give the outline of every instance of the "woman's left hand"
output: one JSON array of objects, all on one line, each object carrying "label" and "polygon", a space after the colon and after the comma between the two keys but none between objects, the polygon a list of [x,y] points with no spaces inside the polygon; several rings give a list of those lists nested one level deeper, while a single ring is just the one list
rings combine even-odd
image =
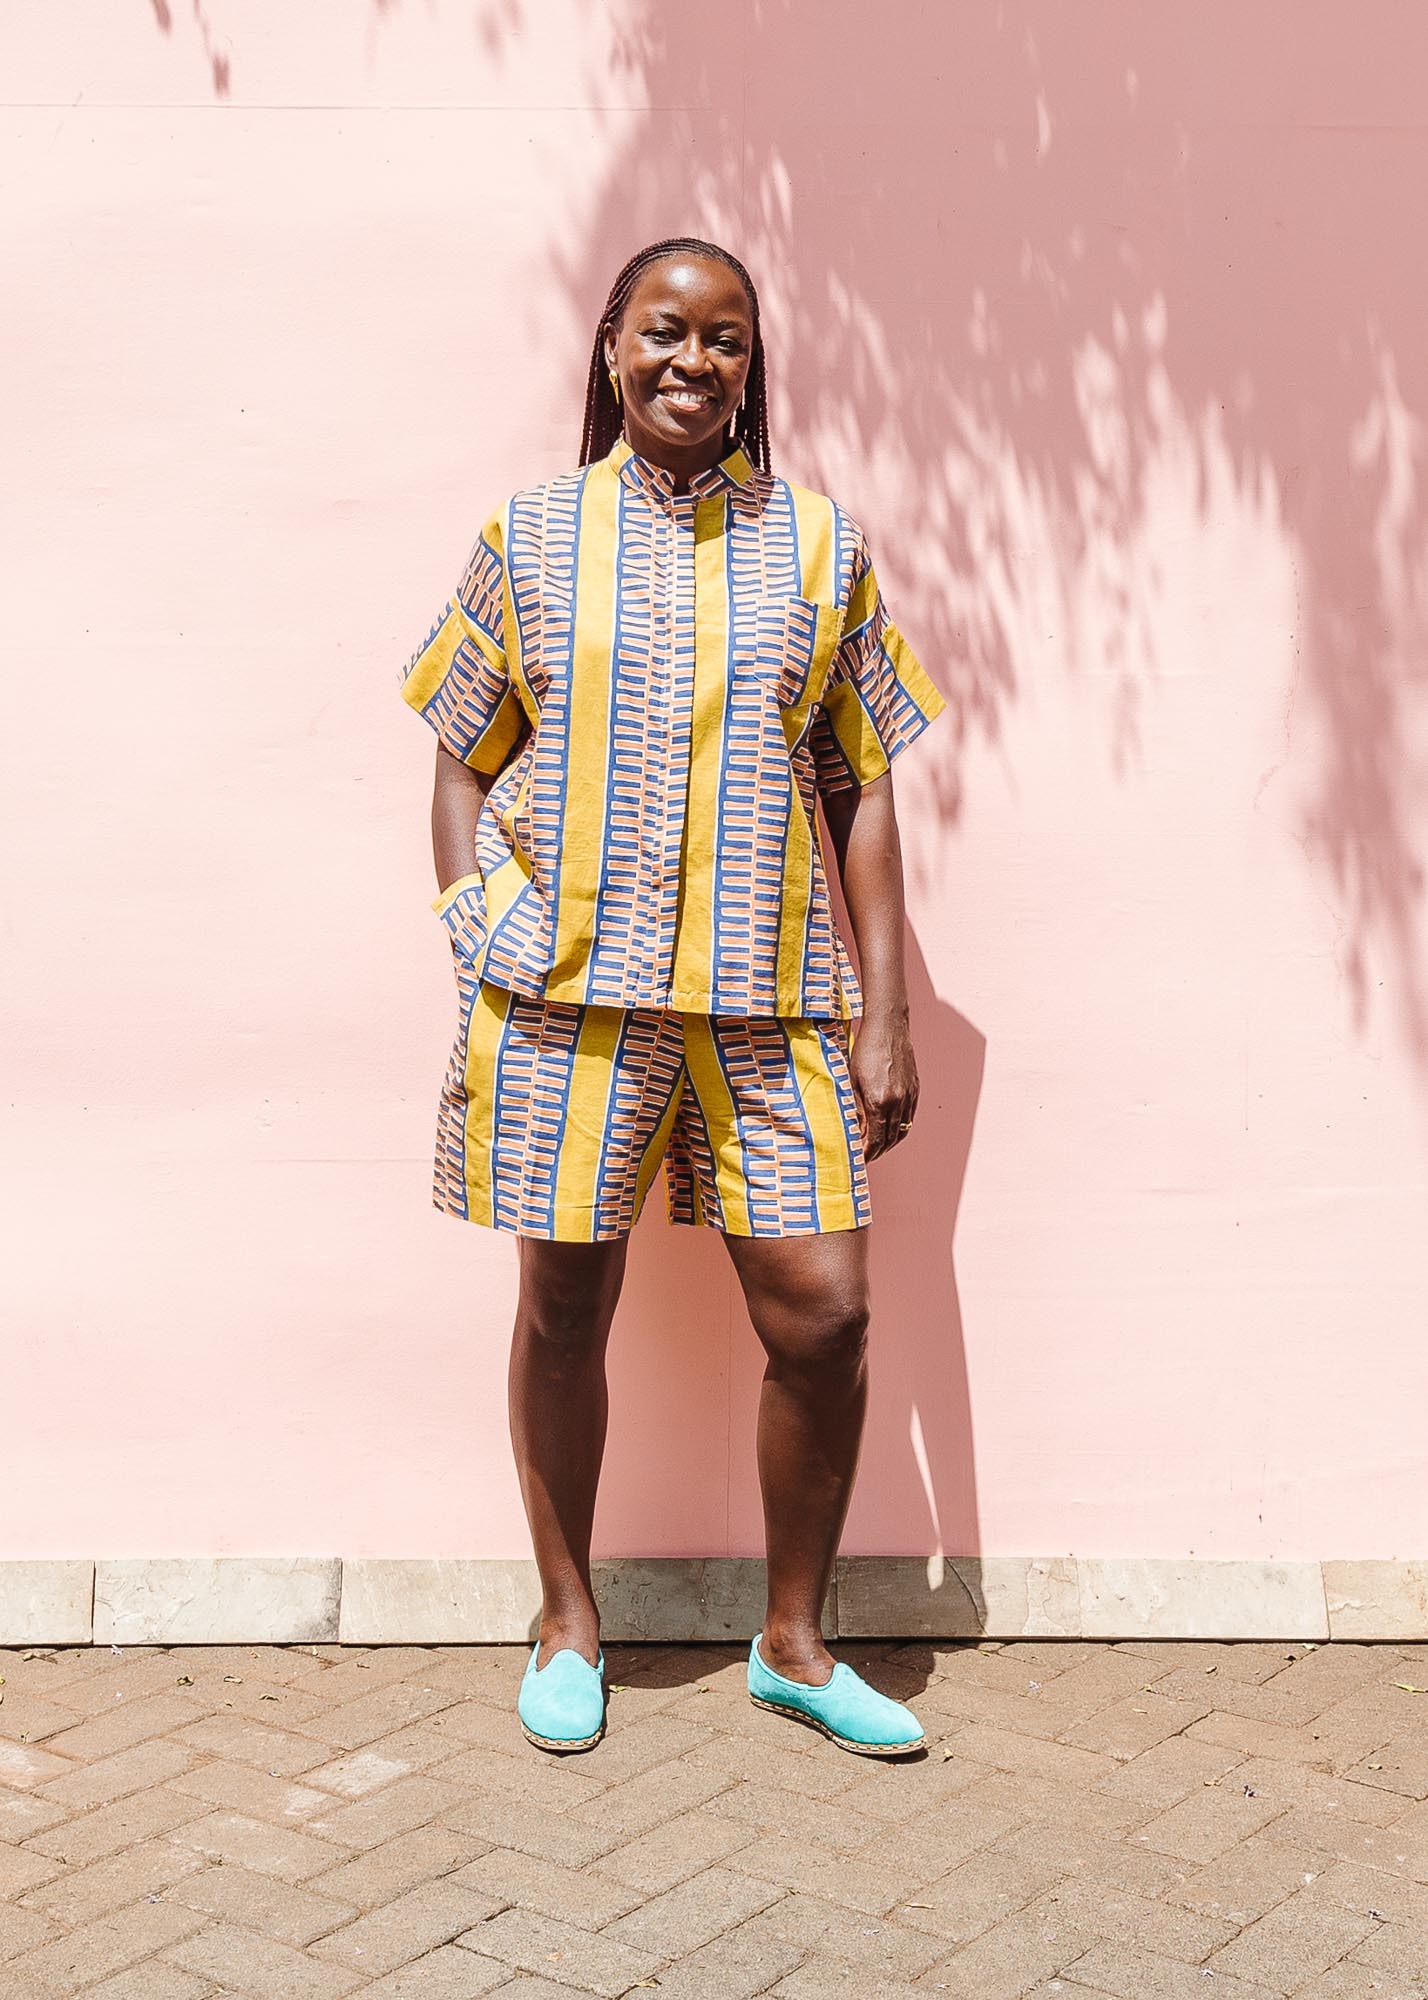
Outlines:
[{"label": "woman's left hand", "polygon": [[914,1119],[919,1090],[917,1070],[906,1015],[865,1015],[854,1038],[850,1056],[850,1070],[862,1126],[866,1159],[874,1159],[904,1139]]}]

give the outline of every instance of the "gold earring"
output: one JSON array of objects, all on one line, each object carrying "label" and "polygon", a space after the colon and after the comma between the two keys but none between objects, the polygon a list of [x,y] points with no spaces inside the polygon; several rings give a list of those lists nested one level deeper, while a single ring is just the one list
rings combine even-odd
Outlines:
[{"label": "gold earring", "polygon": [[621,398],[618,374],[614,369],[610,369],[609,374],[616,403],[620,404]]}]

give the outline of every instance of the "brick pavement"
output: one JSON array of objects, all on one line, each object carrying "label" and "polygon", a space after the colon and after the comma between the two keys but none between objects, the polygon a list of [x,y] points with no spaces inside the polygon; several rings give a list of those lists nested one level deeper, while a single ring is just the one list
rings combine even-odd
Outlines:
[{"label": "brick pavement", "polygon": [[571,1995],[663,1995],[665,2000],[885,2000],[944,1994],[950,2000],[1428,2000],[1428,1646],[1045,1642],[840,1644],[836,1651],[922,1715],[931,1748],[897,1764],[860,1759],[746,1700],[743,1647],[606,1647],[611,1693],[608,1736],[594,1752],[557,1760],[524,1743],[512,1712],[526,1647],[156,1647],[0,1651],[0,2000],[332,2000],[358,1992],[382,2000],[571,2000]]}]

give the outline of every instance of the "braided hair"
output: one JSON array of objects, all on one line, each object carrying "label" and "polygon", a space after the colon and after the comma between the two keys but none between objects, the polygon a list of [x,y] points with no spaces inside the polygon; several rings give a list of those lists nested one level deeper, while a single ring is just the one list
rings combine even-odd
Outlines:
[{"label": "braided hair", "polygon": [[603,338],[607,323],[619,328],[637,277],[652,263],[683,252],[716,259],[730,268],[739,279],[748,298],[752,317],[751,355],[742,400],[726,430],[758,469],[770,471],[765,360],[756,290],[746,268],[731,253],[717,245],[692,237],[675,237],[651,243],[631,258],[616,277],[597,327],[590,364],[579,464],[585,465],[608,454],[622,430],[622,412],[616,400],[604,357]]}]

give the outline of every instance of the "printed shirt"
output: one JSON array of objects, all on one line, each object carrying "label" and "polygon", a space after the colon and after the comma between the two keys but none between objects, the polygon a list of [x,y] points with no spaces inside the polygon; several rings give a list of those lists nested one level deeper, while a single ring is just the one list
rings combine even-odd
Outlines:
[{"label": "printed shirt", "polygon": [[714,1014],[845,1017],[862,1013],[861,989],[832,912],[816,798],[875,780],[946,705],[886,610],[863,531],[836,501],[755,468],[740,447],[676,492],[672,474],[633,452],[622,436],[605,458],[515,494],[484,525],[451,598],[401,675],[401,692],[454,758],[495,779],[476,822],[474,867],[434,900],[460,955],[494,986],[553,1001]]}]

